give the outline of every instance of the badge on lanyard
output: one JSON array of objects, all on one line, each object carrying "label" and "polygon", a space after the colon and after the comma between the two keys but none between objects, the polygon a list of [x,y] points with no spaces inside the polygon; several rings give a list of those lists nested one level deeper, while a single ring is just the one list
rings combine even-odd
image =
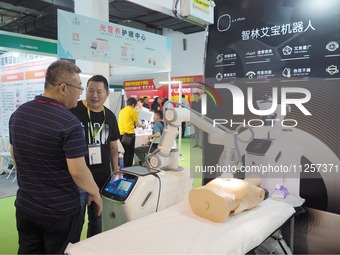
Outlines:
[{"label": "badge on lanyard", "polygon": [[89,156],[89,164],[91,165],[100,164],[102,163],[101,150],[101,146],[99,145],[90,145],[88,146]]},{"label": "badge on lanyard", "polygon": [[88,146],[89,156],[89,164],[92,165],[98,164],[102,164],[101,147],[101,145],[99,144],[95,144],[95,138],[102,130],[105,124],[105,108],[103,107],[104,120],[101,126],[95,135],[91,119],[90,112],[90,110],[87,106],[88,118],[89,116],[90,126],[91,136],[93,143]]}]

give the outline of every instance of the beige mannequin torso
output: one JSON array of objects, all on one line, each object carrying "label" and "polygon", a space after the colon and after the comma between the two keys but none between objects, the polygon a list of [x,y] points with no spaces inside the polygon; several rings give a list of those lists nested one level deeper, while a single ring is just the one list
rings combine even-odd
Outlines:
[{"label": "beige mannequin torso", "polygon": [[250,209],[262,202],[265,196],[265,190],[255,185],[259,183],[257,179],[247,179],[243,180],[231,178],[229,179],[223,179],[217,178],[202,187],[192,189],[189,194],[189,202],[192,210],[197,215],[215,222],[224,222],[228,216],[237,214],[245,210]]}]

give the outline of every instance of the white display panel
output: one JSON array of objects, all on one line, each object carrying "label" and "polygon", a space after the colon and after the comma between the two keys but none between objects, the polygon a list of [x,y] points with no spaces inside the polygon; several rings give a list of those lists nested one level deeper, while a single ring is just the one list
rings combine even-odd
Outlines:
[{"label": "white display panel", "polygon": [[43,93],[46,69],[52,62],[56,60],[56,57],[46,56],[28,53],[12,52],[6,52],[0,56],[0,135],[4,136],[8,136],[8,123],[11,115],[19,106],[25,102],[32,100],[35,96]]}]

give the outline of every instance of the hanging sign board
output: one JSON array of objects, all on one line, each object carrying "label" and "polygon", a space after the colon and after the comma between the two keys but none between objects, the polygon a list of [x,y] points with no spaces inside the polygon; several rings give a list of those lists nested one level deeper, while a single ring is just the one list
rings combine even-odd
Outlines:
[{"label": "hanging sign board", "polygon": [[124,81],[123,88],[124,86],[125,91],[129,91],[144,90],[155,90],[156,88],[154,84],[154,79],[143,79],[145,80],[140,80]]},{"label": "hanging sign board", "polygon": [[41,38],[35,38],[28,36],[12,33],[1,31],[0,32],[0,47],[9,48],[12,50],[17,50],[33,52],[52,54],[56,54],[57,50],[57,46],[55,41]]},{"label": "hanging sign board", "polygon": [[116,65],[127,66],[142,67],[157,70],[167,71],[171,69],[171,54],[172,44],[170,38],[144,31],[120,25],[99,20],[76,14],[58,10],[58,57],[63,58],[74,59],[108,63]]}]

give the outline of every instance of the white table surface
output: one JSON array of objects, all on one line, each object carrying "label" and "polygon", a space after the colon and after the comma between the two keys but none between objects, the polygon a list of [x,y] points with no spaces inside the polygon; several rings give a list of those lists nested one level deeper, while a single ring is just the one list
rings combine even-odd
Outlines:
[{"label": "white table surface", "polygon": [[[135,148],[138,147],[148,144],[149,140],[148,141],[148,136],[152,134],[152,130],[150,129],[145,129],[145,130],[137,128],[136,130],[135,128]],[[120,140],[117,141],[118,145],[118,151],[124,153],[124,149],[120,141]]]},{"label": "white table surface", "polygon": [[261,243],[271,234],[287,221],[295,211],[291,205],[285,203],[267,199],[251,210],[245,211],[235,216],[228,217],[225,223],[216,223],[194,215],[191,210],[187,198],[185,201],[161,211],[122,225],[116,228],[102,233],[74,244],[69,244],[65,252],[70,255],[83,254],[199,254],[244,254]]}]

